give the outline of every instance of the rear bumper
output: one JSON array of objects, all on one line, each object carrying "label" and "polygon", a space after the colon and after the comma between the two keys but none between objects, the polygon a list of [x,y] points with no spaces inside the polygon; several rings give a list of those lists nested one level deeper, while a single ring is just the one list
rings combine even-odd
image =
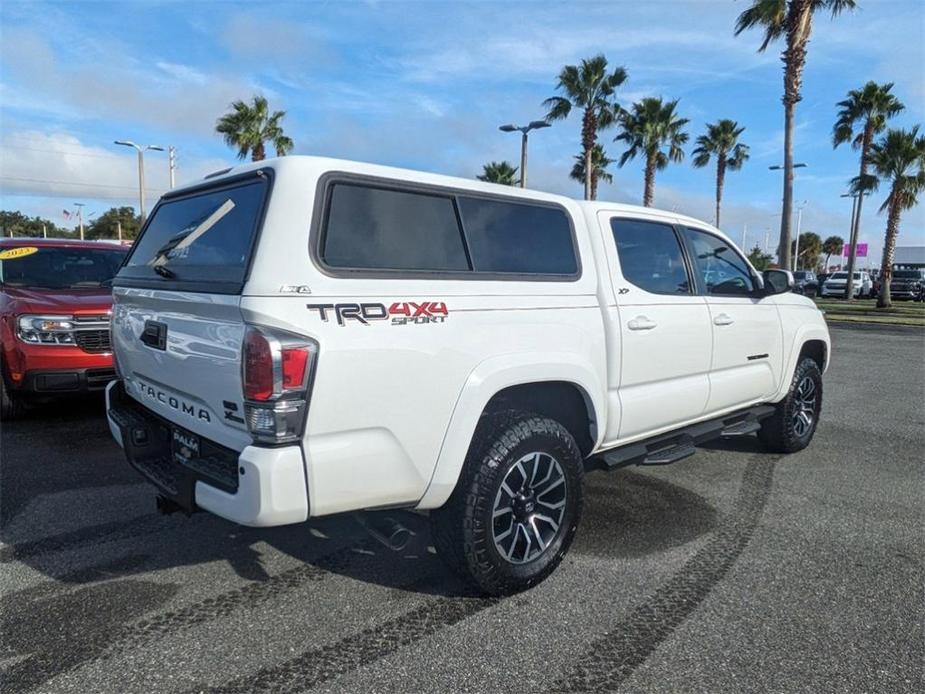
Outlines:
[{"label": "rear bumper", "polygon": [[128,462],[166,497],[188,512],[203,509],[242,525],[265,527],[302,522],[308,518],[308,498],[305,465],[299,446],[273,448],[249,446],[239,453],[201,437],[201,456],[181,464],[171,450],[172,431],[177,430],[190,435],[188,431],[156,415],[126,394],[120,381],[114,381],[106,390],[107,418],[112,435],[125,451]]}]

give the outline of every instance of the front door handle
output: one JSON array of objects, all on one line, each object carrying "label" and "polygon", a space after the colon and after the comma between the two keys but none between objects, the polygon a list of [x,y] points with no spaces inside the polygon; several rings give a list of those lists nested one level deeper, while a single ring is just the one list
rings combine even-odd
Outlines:
[{"label": "front door handle", "polygon": [[657,325],[657,323],[648,319],[646,316],[637,316],[636,318],[629,321],[627,325],[630,330],[638,331],[654,329]]},{"label": "front door handle", "polygon": [[730,325],[734,323],[734,319],[725,313],[721,313],[714,318],[714,324],[718,326],[723,326]]}]

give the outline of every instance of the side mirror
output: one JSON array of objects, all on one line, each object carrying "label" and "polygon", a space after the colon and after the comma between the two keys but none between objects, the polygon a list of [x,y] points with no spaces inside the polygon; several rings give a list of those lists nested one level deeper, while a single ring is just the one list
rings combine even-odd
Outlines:
[{"label": "side mirror", "polygon": [[794,284],[794,279],[793,275],[790,271],[777,269],[765,270],[762,274],[764,285],[764,295],[773,295],[780,294],[792,291]]}]

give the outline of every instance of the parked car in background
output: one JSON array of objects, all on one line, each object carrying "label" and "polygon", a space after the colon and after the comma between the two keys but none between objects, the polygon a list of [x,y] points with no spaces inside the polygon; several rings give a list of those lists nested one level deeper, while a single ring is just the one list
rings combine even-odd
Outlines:
[{"label": "parked car in background", "polygon": [[22,239],[0,239],[0,396],[0,418],[9,419],[20,413],[25,403],[60,394],[102,390],[114,376],[110,344],[111,282],[128,250],[114,244],[66,240]]},{"label": "parked car in background", "polygon": [[925,269],[910,269],[902,270],[898,269],[893,271],[890,283],[890,294],[892,299],[897,299],[904,300],[909,299],[919,301],[925,300]]},{"label": "parked car in background", "polygon": [[[834,273],[828,277],[822,287],[821,296],[826,297],[843,297],[848,277],[848,272],[844,271],[840,271]],[[865,271],[854,271],[853,294],[854,298],[864,298],[873,296],[873,284],[870,275]]]},{"label": "parked car in background", "polygon": [[812,271],[796,271],[793,273],[794,279],[794,292],[814,299],[818,294],[819,286],[816,274]]}]

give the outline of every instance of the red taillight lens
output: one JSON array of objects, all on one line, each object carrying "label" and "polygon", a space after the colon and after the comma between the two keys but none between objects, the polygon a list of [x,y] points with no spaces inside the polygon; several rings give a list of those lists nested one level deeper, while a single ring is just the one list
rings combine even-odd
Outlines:
[{"label": "red taillight lens", "polygon": [[281,350],[282,382],[283,389],[298,389],[303,387],[307,366],[308,368],[310,357],[310,352],[308,348],[302,347],[298,348],[285,348]]},{"label": "red taillight lens", "polygon": [[265,401],[273,396],[273,362],[271,346],[265,336],[258,331],[252,329],[247,331],[244,342],[243,356],[244,366],[243,372],[244,398],[250,400]]}]

